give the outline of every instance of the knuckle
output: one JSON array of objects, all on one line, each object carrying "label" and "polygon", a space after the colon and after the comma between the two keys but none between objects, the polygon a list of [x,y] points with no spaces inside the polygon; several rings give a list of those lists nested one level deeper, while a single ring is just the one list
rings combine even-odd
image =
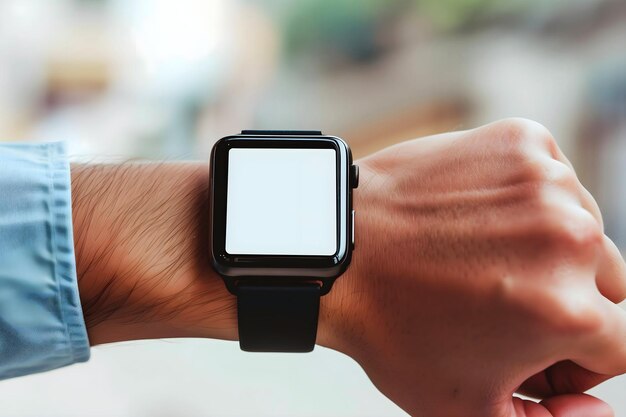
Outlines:
[{"label": "knuckle", "polygon": [[587,254],[594,256],[603,243],[604,235],[602,228],[593,215],[581,207],[575,206],[567,206],[540,198],[535,202],[535,218],[529,231],[532,236],[544,244],[547,248],[576,255]]},{"label": "knuckle", "polygon": [[556,242],[568,249],[575,250],[579,249],[586,252],[595,249],[601,245],[603,238],[602,230],[591,214],[587,212],[582,208],[578,208],[579,214],[574,215],[566,213],[563,214],[555,213],[559,218],[555,220],[555,225],[553,229],[553,236]]},{"label": "knuckle", "polygon": [[568,190],[577,191],[579,186],[578,179],[575,172],[571,168],[565,164],[559,161],[555,160],[550,160],[550,165],[548,170],[549,174],[548,177],[548,181],[556,184]]},{"label": "knuckle", "polygon": [[503,296],[507,303],[517,309],[523,316],[531,317],[536,326],[548,334],[563,337],[587,334],[595,334],[602,331],[605,327],[602,315],[583,285],[568,283],[562,284],[553,279],[548,280],[542,280],[543,284],[539,285],[526,285],[523,289],[518,287],[515,291],[506,291]]},{"label": "knuckle", "polygon": [[528,139],[529,125],[530,121],[522,118],[508,118],[495,122],[493,126],[497,133],[499,138],[512,145],[520,145],[525,143]]},{"label": "knuckle", "polygon": [[547,148],[551,149],[557,146],[556,140],[548,128],[538,122],[528,120],[528,134],[537,142]]},{"label": "knuckle", "polygon": [[534,158],[527,156],[522,160],[510,165],[512,171],[511,178],[513,183],[520,185],[528,185],[527,190],[532,191],[525,196],[540,201],[556,189],[574,194],[575,195],[578,189],[578,179],[573,171],[566,165],[558,161],[548,158]]},{"label": "knuckle", "polygon": [[551,314],[546,315],[551,332],[552,331],[557,334],[566,335],[594,334],[602,331],[604,327],[603,317],[594,304],[586,296],[586,292],[578,288],[572,289],[565,289],[561,287],[556,289],[550,301],[553,308]]},{"label": "knuckle", "polygon": [[494,127],[501,138],[510,143],[515,144],[540,143],[546,145],[551,145],[555,144],[555,140],[552,134],[544,125],[532,120],[524,118],[506,118],[494,123]]}]

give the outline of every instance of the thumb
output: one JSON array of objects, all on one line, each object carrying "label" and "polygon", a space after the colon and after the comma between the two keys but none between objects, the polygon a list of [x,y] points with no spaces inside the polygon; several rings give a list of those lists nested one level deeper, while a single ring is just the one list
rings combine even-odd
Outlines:
[{"label": "thumb", "polygon": [[552,397],[538,403],[520,398],[513,398],[513,410],[509,417],[615,417],[612,408],[606,403],[594,397],[584,394],[567,394]]}]

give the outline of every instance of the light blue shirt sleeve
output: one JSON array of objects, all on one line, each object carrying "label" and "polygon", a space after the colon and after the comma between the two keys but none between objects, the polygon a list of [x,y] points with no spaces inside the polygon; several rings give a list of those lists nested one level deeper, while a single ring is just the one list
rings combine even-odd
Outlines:
[{"label": "light blue shirt sleeve", "polygon": [[0,379],[49,370],[77,362],[86,361],[89,357],[89,344],[78,292],[72,228],[71,201],[71,181],[68,160],[62,143],[27,144],[0,144]]}]

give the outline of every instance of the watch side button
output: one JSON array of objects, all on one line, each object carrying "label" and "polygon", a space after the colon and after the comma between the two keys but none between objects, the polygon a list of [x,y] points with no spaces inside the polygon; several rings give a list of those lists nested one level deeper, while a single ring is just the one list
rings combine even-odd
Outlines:
[{"label": "watch side button", "polygon": [[350,170],[350,183],[352,188],[357,188],[359,183],[359,166],[357,165],[351,165]]},{"label": "watch side button", "polygon": [[355,247],[355,210],[352,210],[351,213],[351,241],[352,249],[356,248]]}]

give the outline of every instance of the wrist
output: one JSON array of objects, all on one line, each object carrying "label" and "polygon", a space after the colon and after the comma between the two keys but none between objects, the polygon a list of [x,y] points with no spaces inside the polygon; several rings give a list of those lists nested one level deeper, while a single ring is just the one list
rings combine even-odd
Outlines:
[{"label": "wrist", "polygon": [[[210,264],[209,237],[208,171],[203,163],[165,164],[72,165],[73,219],[79,289],[86,323],[92,345],[134,339],[177,337],[204,337],[234,340],[238,338],[237,327],[236,298],[230,294]],[[356,248],[351,266],[335,283],[331,292],[321,299],[317,343],[347,353],[360,319],[357,284],[364,268],[361,264],[367,257],[360,246],[364,241],[362,232],[368,219],[365,189],[369,173],[361,162],[362,185],[354,194],[354,206],[357,212]]]},{"label": "wrist", "polygon": [[233,339],[237,338],[235,298],[228,293],[219,277],[211,267],[208,254],[208,171],[205,164],[197,163],[169,164],[73,165],[72,170],[73,216],[79,289],[86,323],[92,344],[134,339],[174,337],[203,337]]},{"label": "wrist", "polygon": [[361,339],[362,329],[366,325],[367,315],[368,296],[371,291],[366,289],[366,282],[372,274],[372,269],[376,265],[369,265],[368,261],[372,259],[371,246],[371,238],[373,234],[368,232],[375,219],[376,195],[369,192],[374,173],[365,160],[354,161],[360,167],[360,186],[353,193],[353,207],[355,211],[355,247],[350,265],[344,274],[337,278],[330,292],[321,299],[318,336],[318,344],[344,353],[353,357],[359,355],[355,348],[364,343]]}]

